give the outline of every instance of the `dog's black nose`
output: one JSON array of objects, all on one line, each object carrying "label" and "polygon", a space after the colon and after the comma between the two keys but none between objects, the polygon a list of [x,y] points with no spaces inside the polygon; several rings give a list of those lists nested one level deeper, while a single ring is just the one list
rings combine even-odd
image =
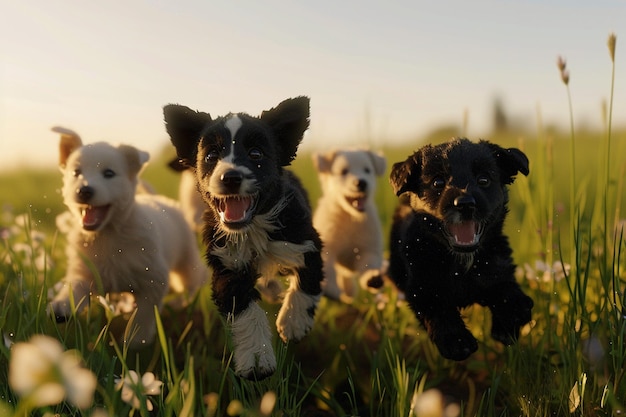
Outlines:
[{"label": "dog's black nose", "polygon": [[360,192],[364,192],[367,191],[367,181],[360,179],[358,180],[357,181],[357,188]]},{"label": "dog's black nose", "polygon": [[468,194],[463,194],[455,198],[454,202],[454,206],[460,209],[466,210],[470,209],[474,209],[476,204],[474,197]]},{"label": "dog's black nose", "polygon": [[79,202],[83,203],[87,203],[93,197],[94,193],[94,189],[90,186],[81,186],[77,191],[77,197]]},{"label": "dog's black nose", "polygon": [[221,178],[220,178],[223,184],[229,192],[237,192],[243,180],[243,175],[240,171],[234,170],[228,170],[222,174]]}]

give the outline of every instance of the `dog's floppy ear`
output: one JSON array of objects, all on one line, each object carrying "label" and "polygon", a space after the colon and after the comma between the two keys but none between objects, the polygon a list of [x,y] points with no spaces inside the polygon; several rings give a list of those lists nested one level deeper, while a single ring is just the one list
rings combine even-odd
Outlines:
[{"label": "dog's floppy ear", "polygon": [[518,172],[519,172],[526,176],[529,174],[529,161],[526,155],[520,150],[516,148],[503,148],[498,145],[487,142],[497,162],[501,175],[501,179],[504,184],[511,184],[513,183]]},{"label": "dog's floppy ear", "polygon": [[136,178],[139,173],[143,167],[148,161],[150,156],[148,152],[140,150],[130,145],[121,144],[117,146],[118,150],[123,154],[126,159],[129,169],[129,177],[132,179]]},{"label": "dog's floppy ear", "polygon": [[70,154],[76,149],[82,146],[82,141],[79,135],[75,132],[73,130],[58,126],[53,126],[51,130],[61,135],[59,146],[59,166],[63,169]]},{"label": "dog's floppy ear", "polygon": [[301,96],[289,99],[283,101],[273,108],[262,112],[260,119],[269,125],[272,129],[278,140],[280,149],[278,162],[280,166],[285,166],[290,165],[296,155],[297,149],[302,139],[304,133],[309,126],[310,105],[310,101],[308,97]]},{"label": "dog's floppy ear", "polygon": [[386,161],[384,157],[381,153],[371,151],[367,151],[373,163],[374,168],[376,176],[380,176],[384,174],[386,167]]},{"label": "dog's floppy ear", "polygon": [[176,149],[179,160],[182,165],[189,166],[196,166],[196,161],[197,147],[200,140],[200,135],[204,127],[212,121],[211,117],[208,113],[198,112],[185,106],[169,104],[163,107],[164,119],[166,126],[166,130],[170,137],[172,143]]},{"label": "dog's floppy ear", "polygon": [[396,162],[392,167],[390,175],[390,183],[396,195],[398,196],[403,193],[408,191],[417,193],[419,188],[422,164],[421,161],[422,160],[421,151],[417,151],[403,162]]},{"label": "dog's floppy ear", "polygon": [[326,173],[330,171],[332,166],[332,163],[335,157],[336,153],[335,151],[332,151],[328,153],[314,153],[312,157],[314,166],[316,170],[320,173]]}]

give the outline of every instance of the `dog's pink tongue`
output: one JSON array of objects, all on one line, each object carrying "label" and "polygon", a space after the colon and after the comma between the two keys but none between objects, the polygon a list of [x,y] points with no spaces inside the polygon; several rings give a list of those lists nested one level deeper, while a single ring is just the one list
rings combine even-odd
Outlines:
[{"label": "dog's pink tongue", "polygon": [[473,221],[463,221],[465,222],[451,224],[447,227],[454,237],[457,244],[462,245],[470,245],[475,243],[476,235],[476,223]]},{"label": "dog's pink tongue", "polygon": [[82,218],[83,228],[87,230],[93,230],[97,228],[104,220],[106,216],[108,210],[108,206],[104,206],[96,207],[91,206],[86,208],[82,212]]},{"label": "dog's pink tongue", "polygon": [[224,221],[229,222],[236,222],[244,220],[246,216],[246,211],[250,208],[251,202],[251,198],[229,198],[224,201],[222,206],[223,212],[223,217]]}]

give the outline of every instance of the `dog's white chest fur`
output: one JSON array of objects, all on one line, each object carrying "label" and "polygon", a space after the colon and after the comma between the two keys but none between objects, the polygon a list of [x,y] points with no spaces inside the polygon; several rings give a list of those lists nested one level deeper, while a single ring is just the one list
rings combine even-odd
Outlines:
[{"label": "dog's white chest fur", "polygon": [[371,253],[382,253],[382,230],[379,222],[374,221],[377,215],[369,203],[367,209],[360,217],[352,216],[331,201],[321,199],[319,207],[314,222],[320,234],[323,238],[325,251],[334,253],[337,262],[353,270],[358,270],[358,260],[363,256],[367,256]]}]

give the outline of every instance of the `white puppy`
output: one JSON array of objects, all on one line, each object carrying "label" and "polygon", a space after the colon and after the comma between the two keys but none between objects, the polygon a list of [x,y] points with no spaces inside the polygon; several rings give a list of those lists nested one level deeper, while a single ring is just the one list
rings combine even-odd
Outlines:
[{"label": "white puppy", "polygon": [[330,298],[351,302],[357,293],[359,287],[380,287],[382,283],[381,270],[382,266],[383,244],[381,225],[373,198],[375,193],[377,177],[385,173],[386,163],[383,156],[368,150],[349,149],[313,155],[314,164],[318,172],[322,193],[312,222],[323,240],[323,255],[325,277],[324,294]]},{"label": "white puppy", "polygon": [[71,130],[53,127],[54,132],[61,133],[60,150],[60,167],[63,174],[62,196],[74,220],[68,235],[68,265],[62,288],[48,307],[58,320],[62,321],[71,315],[72,299],[78,310],[86,305],[92,292],[116,293],[129,292],[134,294],[137,307],[135,321],[136,335],[129,341],[134,348],[152,342],[156,332],[154,307],[161,308],[164,296],[171,290],[188,297],[193,295],[207,278],[207,269],[200,256],[195,237],[175,202],[165,197],[151,194],[136,194],[139,173],[150,155],[129,145],[114,146],[104,142],[83,145],[79,136]]}]

